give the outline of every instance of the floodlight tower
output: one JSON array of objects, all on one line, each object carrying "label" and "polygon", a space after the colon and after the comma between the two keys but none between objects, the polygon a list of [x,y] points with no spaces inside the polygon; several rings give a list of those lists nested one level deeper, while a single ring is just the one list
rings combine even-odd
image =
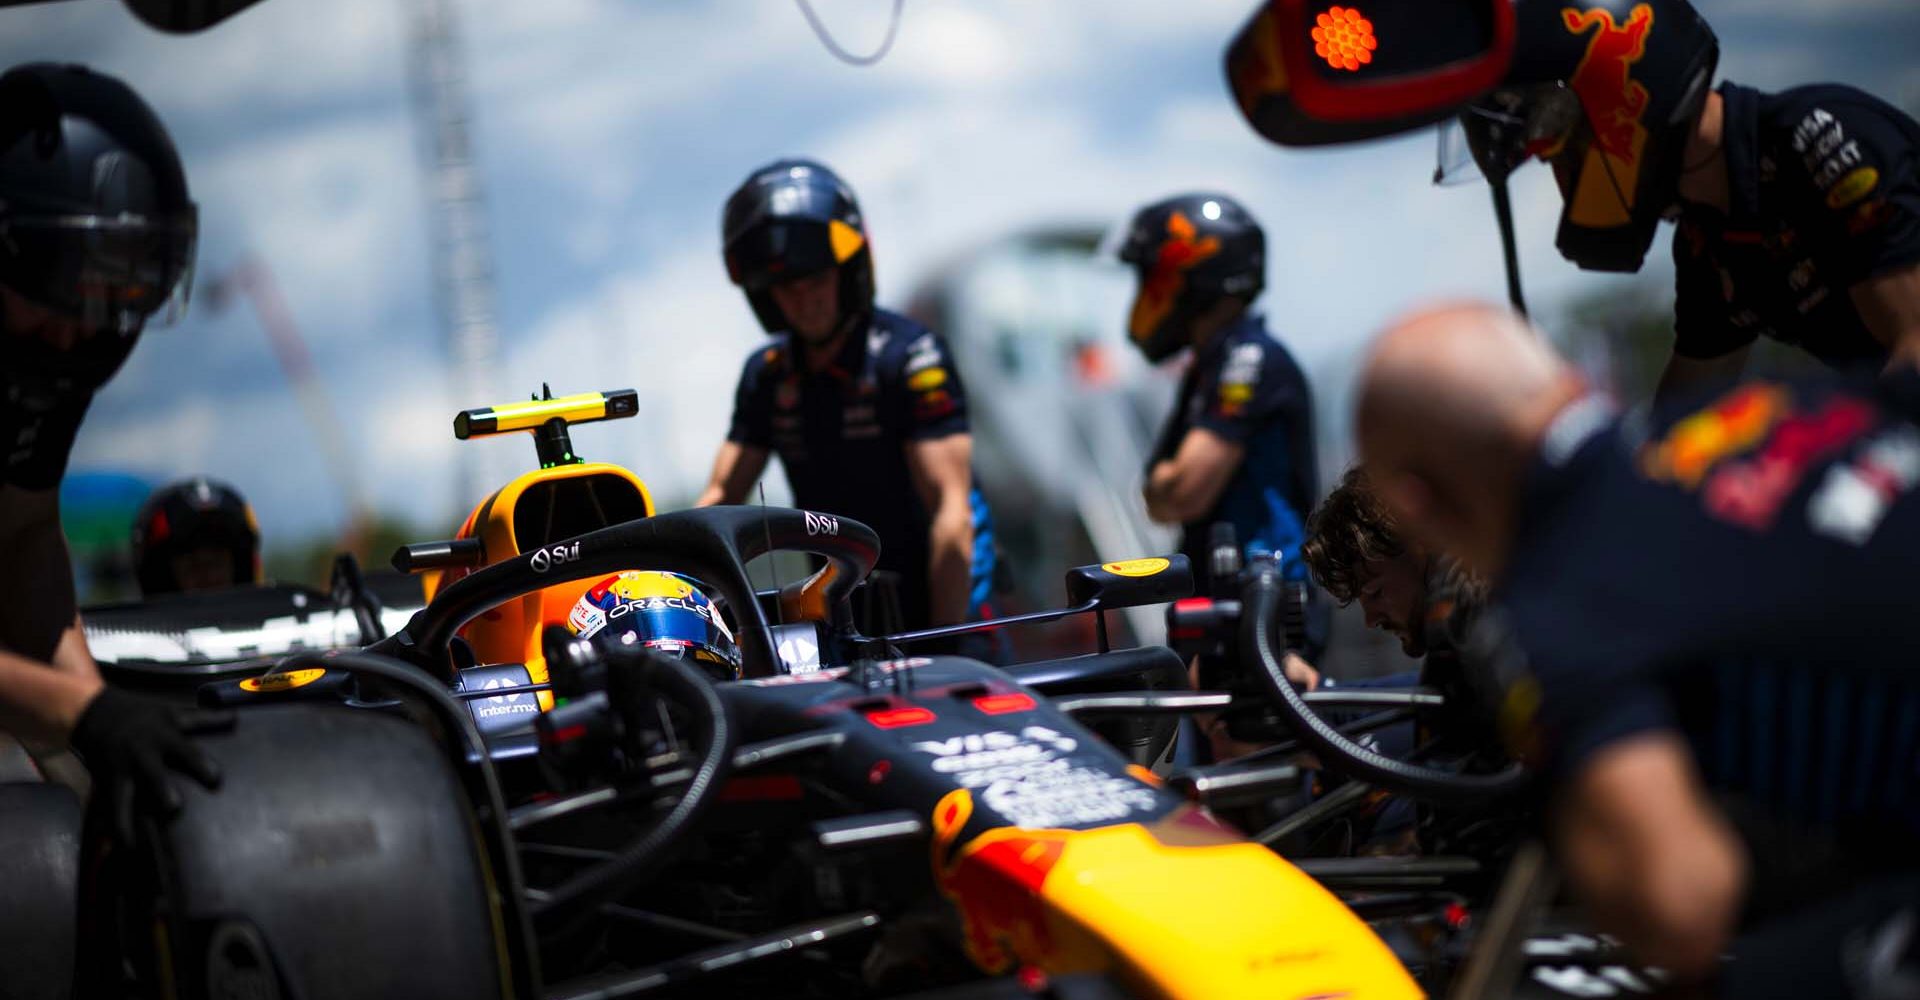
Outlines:
[{"label": "floodlight tower", "polygon": [[[411,57],[409,61],[416,119],[428,140],[424,173],[432,220],[432,253],[441,326],[446,340],[452,400],[447,412],[490,403],[496,399],[493,371],[499,351],[494,312],[494,275],[480,172],[473,153],[469,124],[467,80],[453,0],[411,0]],[[480,449],[460,449],[455,455],[455,507],[460,510],[475,502],[494,480],[490,453]]]}]

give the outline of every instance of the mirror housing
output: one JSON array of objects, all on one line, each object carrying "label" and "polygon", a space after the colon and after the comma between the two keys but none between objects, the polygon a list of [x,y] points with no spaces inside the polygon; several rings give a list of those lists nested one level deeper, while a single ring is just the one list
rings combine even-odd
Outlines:
[{"label": "mirror housing", "polygon": [[1448,117],[1469,101],[1495,86],[1507,72],[1514,54],[1515,19],[1511,0],[1265,0],[1229,45],[1224,60],[1229,86],[1247,122],[1263,137],[1282,146],[1311,146],[1355,141],[1406,132]]},{"label": "mirror housing", "polygon": [[201,31],[228,18],[259,0],[125,0],[127,7],[141,20],[151,27],[161,31],[179,34]]},{"label": "mirror housing", "polygon": [[1190,563],[1185,555],[1177,555],[1128,560],[1072,568],[1064,575],[1068,604],[1077,606],[1093,604],[1102,609],[1131,607],[1164,603],[1190,596],[1194,590],[1194,581]]}]

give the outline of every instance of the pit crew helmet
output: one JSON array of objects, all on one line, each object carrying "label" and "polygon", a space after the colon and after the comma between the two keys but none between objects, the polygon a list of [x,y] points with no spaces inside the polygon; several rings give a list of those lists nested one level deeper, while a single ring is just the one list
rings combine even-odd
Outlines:
[{"label": "pit crew helmet", "polygon": [[1552,164],[1564,201],[1556,243],[1562,255],[1585,270],[1638,271],[1661,217],[1675,205],[1686,139],[1707,97],[1718,56],[1718,42],[1709,25],[1686,0],[1516,0],[1517,33],[1513,61],[1501,84],[1463,110],[1459,118],[1475,163],[1490,181],[1501,182],[1513,170],[1535,155]]},{"label": "pit crew helmet", "polygon": [[199,550],[225,551],[231,561],[231,585],[238,586],[260,582],[260,537],[254,513],[242,496],[232,486],[203,476],[168,484],[152,493],[138,511],[132,533],[133,562],[141,592],[148,597],[185,590],[185,585],[176,572],[176,559]]},{"label": "pit crew helmet", "polygon": [[789,324],[767,289],[775,283],[800,278],[836,266],[840,268],[839,299],[843,330],[862,320],[872,312],[875,292],[871,250],[861,210],[851,189],[832,170],[812,160],[783,159],[755,170],[730,196],[724,208],[722,224],[723,250],[730,280],[743,289],[758,320],[767,332],[784,332]]},{"label": "pit crew helmet", "polygon": [[1239,296],[1251,302],[1264,287],[1265,261],[1263,229],[1243,207],[1226,195],[1188,192],[1139,209],[1121,236],[1115,254],[1137,273],[1138,286],[1128,320],[1128,335],[1151,363],[1162,361],[1190,343],[1192,321],[1225,296]]},{"label": "pit crew helmet", "polygon": [[198,220],[179,158],[165,129],[146,103],[121,81],[79,66],[37,63],[17,67],[0,76],[0,284],[33,304],[79,324],[83,333],[69,345],[27,336],[5,337],[7,395],[17,403],[24,395],[44,400],[97,389],[121,366],[145,324],[171,322],[184,311],[195,253]]},{"label": "pit crew helmet", "polygon": [[717,680],[738,680],[742,667],[737,647],[717,608],[692,579],[674,573],[628,570],[609,576],[596,583],[577,601],[568,618],[567,629],[575,636],[601,645],[642,646],[664,654],[696,661]]}]

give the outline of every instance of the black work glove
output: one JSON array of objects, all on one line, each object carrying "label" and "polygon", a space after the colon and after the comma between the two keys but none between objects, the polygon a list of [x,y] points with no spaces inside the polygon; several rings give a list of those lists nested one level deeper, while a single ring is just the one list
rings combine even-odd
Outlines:
[{"label": "black work glove", "polygon": [[210,789],[218,788],[222,775],[216,763],[189,736],[227,730],[233,726],[232,712],[180,708],[107,687],[87,705],[73,731],[71,742],[94,778],[93,795],[101,807],[109,808],[115,834],[123,844],[133,844],[136,814],[166,820],[177,814],[183,805],[173,772],[184,774]]}]

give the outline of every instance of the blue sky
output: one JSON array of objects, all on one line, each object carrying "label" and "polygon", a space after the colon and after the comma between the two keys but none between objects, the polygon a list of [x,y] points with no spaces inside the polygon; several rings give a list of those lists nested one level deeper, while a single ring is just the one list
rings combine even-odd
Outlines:
[{"label": "blue sky", "polygon": [[[501,401],[551,382],[557,392],[635,386],[647,402],[641,420],[576,432],[583,453],[628,464],[668,496],[690,493],[724,432],[738,362],[761,334],[718,260],[720,201],[753,166],[782,155],[814,155],[834,165],[859,191],[873,231],[883,301],[899,303],[943,258],[1017,227],[1059,220],[1117,220],[1138,204],[1181,189],[1211,187],[1238,194],[1267,226],[1273,253],[1266,312],[1317,381],[1323,421],[1337,437],[1356,353],[1381,321],[1422,297],[1502,294],[1496,238],[1483,187],[1430,188],[1431,134],[1333,151],[1283,151],[1263,144],[1240,123],[1220,81],[1219,54],[1253,0],[1039,3],[1020,0],[908,0],[896,47],[879,66],[859,70],[831,59],[792,4],[775,0],[453,0],[460,11],[498,283]],[[111,0],[73,0],[0,12],[0,59],[73,59],[122,76],[147,96],[176,135],[202,215],[201,277],[225,272],[251,250],[273,267],[379,507],[428,523],[451,522],[477,498],[452,496],[454,448],[477,448],[500,470],[526,464],[532,454],[521,440],[455,444],[448,429],[454,408],[497,401],[449,397],[427,255],[427,208],[406,74],[408,0],[269,0],[202,36],[153,34]],[[253,499],[269,541],[332,529],[343,512],[312,433],[249,310],[212,311],[203,297],[180,326],[151,334],[96,404],[75,453],[75,468],[128,470],[155,479],[201,471],[230,479]],[[1722,76],[1769,88],[1823,79],[1857,84],[1911,108],[1920,105],[1920,5],[1907,0],[1708,0],[1699,4],[1723,37]],[[1542,313],[1570,295],[1635,280],[1578,273],[1551,250],[1555,199],[1543,170],[1529,170],[1516,189],[1526,277]],[[816,9],[849,49],[869,49],[885,28],[887,0],[815,0]]]}]

